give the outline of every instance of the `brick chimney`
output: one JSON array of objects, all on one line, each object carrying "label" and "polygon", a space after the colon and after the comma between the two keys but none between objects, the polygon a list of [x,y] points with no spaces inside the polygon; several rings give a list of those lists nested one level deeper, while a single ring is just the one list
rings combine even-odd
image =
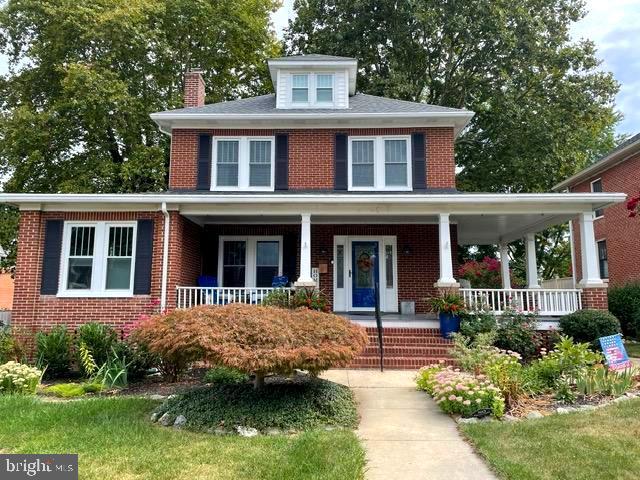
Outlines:
[{"label": "brick chimney", "polygon": [[205,84],[202,75],[202,69],[192,69],[185,74],[184,107],[194,107],[203,106],[205,103]]}]

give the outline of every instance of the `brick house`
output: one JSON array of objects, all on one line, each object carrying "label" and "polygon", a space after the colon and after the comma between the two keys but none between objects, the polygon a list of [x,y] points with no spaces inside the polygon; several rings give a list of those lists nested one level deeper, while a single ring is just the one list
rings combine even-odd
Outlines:
[{"label": "brick house", "polygon": [[[623,193],[490,194],[458,192],[455,183],[454,141],[474,115],[469,111],[355,93],[357,61],[352,58],[312,55],[278,58],[268,61],[275,94],[205,105],[205,85],[198,70],[187,73],[185,81],[185,108],[152,114],[160,130],[171,137],[169,190],[162,193],[110,194],[0,194],[0,202],[17,205],[21,210],[13,323],[39,330],[60,322],[73,326],[93,319],[120,326],[149,311],[154,299],[165,309],[234,301],[257,303],[277,284],[288,287],[317,286],[327,295],[332,309],[365,320],[374,308],[373,284],[379,280],[381,308],[388,326],[430,326],[425,299],[449,288],[457,289],[456,246],[470,244],[500,244],[503,250],[510,241],[527,238],[528,287],[511,290],[507,264],[503,290],[460,289],[468,303],[486,303],[498,314],[510,302],[550,318],[583,307],[603,308],[604,285],[598,272],[592,212],[624,200]],[[583,254],[586,267],[580,289],[546,291],[539,287],[535,254],[535,232],[577,218],[589,243]]]},{"label": "brick house", "polygon": [[[636,218],[629,218],[625,203],[618,203],[595,211],[594,227],[598,258],[599,275],[611,285],[622,285],[629,282],[640,281],[640,221]],[[623,192],[630,196],[638,194],[640,190],[640,134],[636,134],[603,157],[578,173],[555,186],[554,190],[576,193],[595,192]],[[576,254],[575,258],[579,258],[581,249],[581,235],[575,220],[572,224],[573,240],[573,249]],[[574,262],[574,271],[579,278],[583,268],[580,262]]]}]

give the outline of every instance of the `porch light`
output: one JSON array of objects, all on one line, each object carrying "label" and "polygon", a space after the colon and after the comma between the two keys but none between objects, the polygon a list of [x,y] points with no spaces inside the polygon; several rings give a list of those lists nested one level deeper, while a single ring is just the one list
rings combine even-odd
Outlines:
[{"label": "porch light", "polygon": [[405,245],[403,248],[403,254],[405,255],[409,255],[413,252],[411,252],[411,247],[409,245]]}]

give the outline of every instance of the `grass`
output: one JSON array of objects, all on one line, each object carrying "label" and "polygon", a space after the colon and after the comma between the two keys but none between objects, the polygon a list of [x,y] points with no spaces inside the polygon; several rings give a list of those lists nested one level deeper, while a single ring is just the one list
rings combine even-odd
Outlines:
[{"label": "grass", "polygon": [[640,357],[640,342],[636,341],[632,342],[629,341],[625,342],[625,348],[629,357],[633,357],[637,358]]},{"label": "grass", "polygon": [[227,480],[234,479],[286,480],[325,479],[329,480],[360,479],[363,471],[364,451],[352,431],[311,431],[292,437],[283,436],[246,438],[227,436],[221,437],[162,427],[152,424],[148,417],[158,403],[146,399],[127,397],[84,399],[67,402],[45,402],[36,398],[13,396],[0,396],[0,410],[2,414],[0,425],[0,451],[16,453],[79,453],[80,479],[118,478],[122,480],[163,479],[206,479]]},{"label": "grass", "polygon": [[481,455],[485,457],[501,478],[523,480],[584,480],[597,478],[601,480],[612,479],[620,480],[637,479],[640,468],[640,456],[638,452],[638,439],[640,435],[640,400],[631,400],[589,412],[555,415],[538,420],[527,420],[516,423],[496,422],[464,425],[461,430],[471,441]]},{"label": "grass", "polygon": [[196,388],[169,400],[157,411],[161,414],[167,412],[173,416],[184,415],[187,419],[187,426],[197,430],[204,430],[224,425],[228,429],[238,425],[255,428],[263,432],[272,427],[285,430],[293,429],[298,431],[327,426],[356,427],[358,422],[357,408],[352,391],[347,387],[321,379],[317,379],[301,376],[294,379],[280,378],[267,379],[265,387],[257,392],[251,383],[231,383],[215,384]]}]

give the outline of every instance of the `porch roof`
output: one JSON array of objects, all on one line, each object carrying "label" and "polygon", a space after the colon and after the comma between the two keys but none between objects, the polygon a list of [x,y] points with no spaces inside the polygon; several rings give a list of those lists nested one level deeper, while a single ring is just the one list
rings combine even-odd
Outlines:
[{"label": "porch roof", "polygon": [[215,223],[227,220],[237,223],[299,223],[301,213],[311,214],[313,223],[437,223],[437,214],[445,213],[451,214],[451,221],[458,224],[458,243],[463,244],[487,244],[512,241],[527,233],[538,232],[549,226],[565,223],[580,213],[596,210],[625,200],[626,195],[622,193],[551,193],[529,194],[451,193],[387,193],[370,192],[357,194],[347,193],[250,193],[224,194],[191,192],[187,193],[104,194],[0,194],[0,202],[19,206],[23,210],[70,211],[158,211],[165,205],[168,210],[177,211],[199,223]]}]

